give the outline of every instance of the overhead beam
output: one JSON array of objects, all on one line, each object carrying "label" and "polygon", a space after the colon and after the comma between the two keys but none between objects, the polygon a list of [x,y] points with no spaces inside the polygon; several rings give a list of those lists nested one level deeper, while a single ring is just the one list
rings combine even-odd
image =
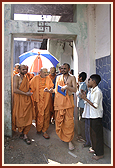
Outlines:
[{"label": "overhead beam", "polygon": [[18,34],[23,36],[23,33],[26,37],[26,33],[28,36],[29,34],[33,36],[34,34],[38,36],[44,37],[48,36],[49,38],[55,36],[55,38],[61,38],[66,37],[66,39],[74,39],[76,37],[77,33],[77,24],[75,23],[67,23],[63,22],[59,23],[51,22],[45,22],[29,21],[23,21],[9,20],[5,20],[4,25],[5,23],[4,29],[7,29],[9,26],[9,34]]}]

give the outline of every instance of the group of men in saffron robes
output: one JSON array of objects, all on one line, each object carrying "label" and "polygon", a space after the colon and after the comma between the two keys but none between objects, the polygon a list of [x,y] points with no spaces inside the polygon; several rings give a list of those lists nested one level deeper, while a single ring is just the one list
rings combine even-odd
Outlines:
[{"label": "group of men in saffron robes", "polygon": [[[34,76],[31,80],[28,80],[27,75],[27,66],[23,65],[19,65],[19,73],[13,76],[14,84],[13,90],[14,92],[13,104],[12,121],[12,128],[15,132],[17,128],[19,132],[21,132],[20,136],[27,144],[31,144],[31,140],[29,139],[27,135],[31,127],[32,121],[34,118],[36,122],[36,129],[38,134],[42,133],[44,138],[49,139],[50,137],[47,132],[48,127],[49,127],[51,116],[50,112],[51,110],[51,104],[50,102],[52,93],[53,94],[55,94],[54,100],[53,105],[54,103],[54,107],[53,111],[55,111],[55,120],[56,132],[60,139],[65,142],[68,142],[70,151],[74,149],[73,143],[72,145],[72,140],[74,136],[74,119],[73,121],[74,113],[74,104],[73,97],[72,93],[77,91],[76,80],[75,76],[69,74],[70,69],[70,65],[68,63],[64,63],[61,68],[61,73],[63,74],[58,75],[54,75],[55,68],[51,68],[52,74],[48,75],[48,72],[46,68],[41,68],[39,75]],[[58,90],[58,86],[62,87],[61,88],[61,92]],[[65,95],[61,93],[62,92],[66,94]],[[56,84],[54,81],[55,78],[56,82]]]}]

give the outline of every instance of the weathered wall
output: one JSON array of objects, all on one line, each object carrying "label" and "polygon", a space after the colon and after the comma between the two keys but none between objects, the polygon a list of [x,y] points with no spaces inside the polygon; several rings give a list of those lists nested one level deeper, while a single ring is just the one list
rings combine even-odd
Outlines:
[{"label": "weathered wall", "polygon": [[71,68],[73,68],[72,65],[72,61],[73,49],[69,44],[71,43],[62,41],[54,40],[49,40],[49,51],[58,59],[60,63],[59,63],[60,65],[64,63],[65,62],[70,64]]},{"label": "weathered wall", "polygon": [[15,4],[13,5],[14,9],[14,13],[30,14],[43,15],[57,15],[61,16],[60,22],[73,22],[73,4],[55,4],[57,5],[53,4]]},{"label": "weathered wall", "polygon": [[78,70],[79,72],[84,71],[86,72],[88,76],[92,73],[96,72],[95,71],[95,36],[94,32],[95,28],[94,20],[95,22],[94,13],[94,5],[85,5],[87,4],[81,5],[82,4],[78,5],[77,6],[77,30],[78,32],[76,42],[76,48],[78,56]]},{"label": "weathered wall", "polygon": [[110,34],[111,33],[110,30],[110,5],[102,4],[98,5],[95,5],[95,13],[96,17],[95,22],[95,28],[96,26],[95,31],[96,38],[95,41],[96,39],[95,52],[96,50],[95,58],[97,59],[101,57],[108,56],[111,54],[110,47],[111,43]]},{"label": "weathered wall", "polygon": [[11,5],[5,5],[4,18],[4,46],[5,46],[4,49],[4,114],[3,112],[4,116],[4,131],[5,135],[11,136],[12,135],[12,131],[11,114],[11,101],[12,103],[11,94],[11,68],[12,64],[11,57],[12,59],[11,54],[12,56],[11,45],[12,36],[9,32],[9,28],[8,30],[10,22],[9,20],[11,17]]},{"label": "weathered wall", "polygon": [[[102,86],[100,82],[100,88],[102,89],[104,100],[103,98],[104,116],[103,120],[104,132],[104,141],[110,148],[111,146],[111,135],[110,131],[111,119],[111,98],[110,100],[111,92],[111,60],[110,41],[110,5],[108,4],[102,5],[104,4],[94,5],[95,4],[89,5],[83,5],[79,4],[81,5],[77,5],[77,26],[78,32],[76,42],[75,40],[76,46],[76,51],[78,58],[78,71],[85,71],[89,77],[91,74],[96,73],[100,74],[102,81],[103,85]],[[102,64],[102,58],[104,59]],[[108,62],[106,61],[109,60]]]},{"label": "weathered wall", "polygon": [[91,74],[96,72],[95,58],[96,59],[105,56],[111,55],[110,54],[110,9],[110,5],[108,4],[101,4],[97,5],[93,4],[88,5],[86,4],[78,4],[74,12],[75,14],[77,10],[76,18],[74,14],[74,20],[77,21],[77,25],[76,27],[77,31],[76,48],[77,51],[79,64],[78,65],[78,71],[83,71],[87,72],[88,76]]}]

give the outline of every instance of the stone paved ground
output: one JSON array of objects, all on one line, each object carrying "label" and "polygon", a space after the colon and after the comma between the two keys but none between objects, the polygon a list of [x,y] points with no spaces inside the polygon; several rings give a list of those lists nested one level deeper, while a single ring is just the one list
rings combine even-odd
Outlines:
[{"label": "stone paved ground", "polygon": [[82,164],[86,165],[91,164],[95,165],[100,164],[102,165],[105,164],[110,166],[112,162],[111,161],[111,149],[106,146],[104,146],[105,155],[103,159],[96,161],[92,159],[93,154],[89,153],[88,152],[88,148],[89,147],[85,148],[82,147],[83,143],[81,143],[77,142],[76,137],[76,135],[73,140],[73,144],[75,145],[75,149],[69,153],[68,147],[67,143],[61,141],[58,137],[55,132],[55,125],[50,124],[48,131],[50,138],[51,139],[45,140],[41,133],[40,135],[36,134],[36,129],[33,124],[28,135],[32,140],[32,141],[31,145],[27,145],[23,140],[19,139],[19,134],[18,132],[14,133],[13,138],[7,137],[4,138],[4,156],[3,160],[5,166],[10,165],[14,165],[12,166],[19,164],[23,166],[23,165],[27,164],[35,166],[38,164],[39,166],[44,164],[46,166],[50,164],[53,165],[53,164],[58,166],[58,164],[62,166],[65,164],[68,164],[68,166],[79,164],[81,165]]}]

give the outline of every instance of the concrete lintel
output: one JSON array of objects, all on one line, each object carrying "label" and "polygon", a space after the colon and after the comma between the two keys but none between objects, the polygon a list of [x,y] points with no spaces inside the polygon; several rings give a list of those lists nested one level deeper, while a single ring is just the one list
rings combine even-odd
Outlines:
[{"label": "concrete lintel", "polygon": [[38,34],[34,33],[36,34],[30,33],[14,33],[13,36],[15,38],[28,38],[33,39],[31,38],[38,39],[50,39],[64,41],[69,42],[73,41],[76,36],[74,35],[66,35],[62,34],[64,35],[57,34],[59,35],[51,34]]},{"label": "concrete lintel", "polygon": [[9,30],[10,28],[10,33],[14,34],[15,33],[29,33],[46,34],[53,34],[57,35],[61,34],[64,35],[62,34],[69,35],[75,35],[73,36],[77,35],[77,24],[75,23],[67,23],[63,22],[59,23],[45,22],[27,21],[22,21],[10,20],[10,25]]}]

